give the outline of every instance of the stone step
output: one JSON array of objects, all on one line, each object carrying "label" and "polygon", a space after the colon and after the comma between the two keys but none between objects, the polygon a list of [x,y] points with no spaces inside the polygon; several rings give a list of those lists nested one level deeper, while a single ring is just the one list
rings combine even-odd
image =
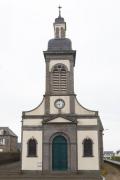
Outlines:
[{"label": "stone step", "polygon": [[44,177],[40,176],[42,177],[38,177],[24,176],[18,176],[14,175],[16,176],[0,176],[0,180],[7,180],[7,179],[11,180],[9,179],[14,180],[20,180],[21,179],[26,180],[24,179],[31,180],[39,180],[37,179],[42,180],[103,180],[101,178],[97,178],[83,177],[58,177],[60,176],[56,177]]},{"label": "stone step", "polygon": [[31,179],[32,180],[38,179],[43,180],[55,180],[53,179],[60,180],[79,180],[77,179],[82,180],[101,180],[101,178],[98,178],[94,176],[89,176],[77,174],[76,175],[74,174],[52,174],[46,175],[48,174],[44,175],[38,174],[37,173],[21,174],[19,170],[19,172],[17,171],[9,171],[5,173],[5,171],[3,171],[1,172],[0,170],[0,180],[3,179],[16,179],[14,180],[21,179],[28,179],[29,177],[29,180]]},{"label": "stone step", "polygon": [[56,180],[54,179],[61,180],[79,180],[77,179],[82,180],[99,180],[102,178],[96,178],[95,175],[90,174],[88,175],[84,174],[68,173],[57,173],[47,174],[49,173],[43,174],[38,173],[40,172],[35,172],[21,173],[20,169],[8,169],[4,168],[6,169],[0,169],[0,180],[9,179],[15,179],[13,180],[22,179],[29,179],[34,180],[34,179],[38,180],[36,179],[45,180]]}]

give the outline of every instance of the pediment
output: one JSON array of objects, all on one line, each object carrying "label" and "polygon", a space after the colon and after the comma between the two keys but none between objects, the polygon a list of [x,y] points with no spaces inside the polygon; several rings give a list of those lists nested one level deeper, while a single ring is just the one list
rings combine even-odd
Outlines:
[{"label": "pediment", "polygon": [[48,123],[71,123],[71,121],[62,117],[58,117],[54,119],[48,121]]},{"label": "pediment", "polygon": [[44,117],[43,120],[43,124],[46,123],[44,124],[49,123],[77,123],[77,120],[75,116],[65,115],[61,114],[57,114],[55,115],[49,115]]}]

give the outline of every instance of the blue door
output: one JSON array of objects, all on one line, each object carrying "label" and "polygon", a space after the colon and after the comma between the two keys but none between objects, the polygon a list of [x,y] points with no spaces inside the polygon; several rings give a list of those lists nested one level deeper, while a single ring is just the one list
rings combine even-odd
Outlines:
[{"label": "blue door", "polygon": [[60,171],[64,171],[67,170],[68,161],[67,154],[67,141],[64,137],[60,135],[61,136],[57,136],[53,139],[52,146],[52,169],[58,171],[56,170]]}]

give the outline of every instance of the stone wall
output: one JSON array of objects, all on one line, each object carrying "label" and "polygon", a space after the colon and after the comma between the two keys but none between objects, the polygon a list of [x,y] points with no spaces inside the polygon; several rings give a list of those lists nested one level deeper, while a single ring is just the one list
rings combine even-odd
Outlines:
[{"label": "stone wall", "polygon": [[19,161],[20,159],[20,153],[16,152],[12,153],[8,152],[1,152],[0,155],[0,164],[2,164],[12,162]]}]

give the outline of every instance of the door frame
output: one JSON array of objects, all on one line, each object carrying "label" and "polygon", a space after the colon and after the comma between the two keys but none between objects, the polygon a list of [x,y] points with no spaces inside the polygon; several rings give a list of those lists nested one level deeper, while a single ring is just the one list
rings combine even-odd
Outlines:
[{"label": "door frame", "polygon": [[[53,134],[50,139],[50,162],[49,160],[50,164],[50,171],[54,173],[58,173],[57,172],[61,173],[66,172],[70,172],[71,168],[70,162],[72,161],[70,161],[71,159],[70,153],[71,155],[70,151],[71,147],[70,149],[70,142],[69,138],[66,134],[62,132],[58,132],[58,133]],[[55,170],[53,170],[52,167],[52,145],[53,141],[56,136],[62,136],[66,139],[67,143],[67,164],[68,162],[67,166],[67,170],[63,171],[59,170],[61,171],[57,170],[59,171]]]}]

